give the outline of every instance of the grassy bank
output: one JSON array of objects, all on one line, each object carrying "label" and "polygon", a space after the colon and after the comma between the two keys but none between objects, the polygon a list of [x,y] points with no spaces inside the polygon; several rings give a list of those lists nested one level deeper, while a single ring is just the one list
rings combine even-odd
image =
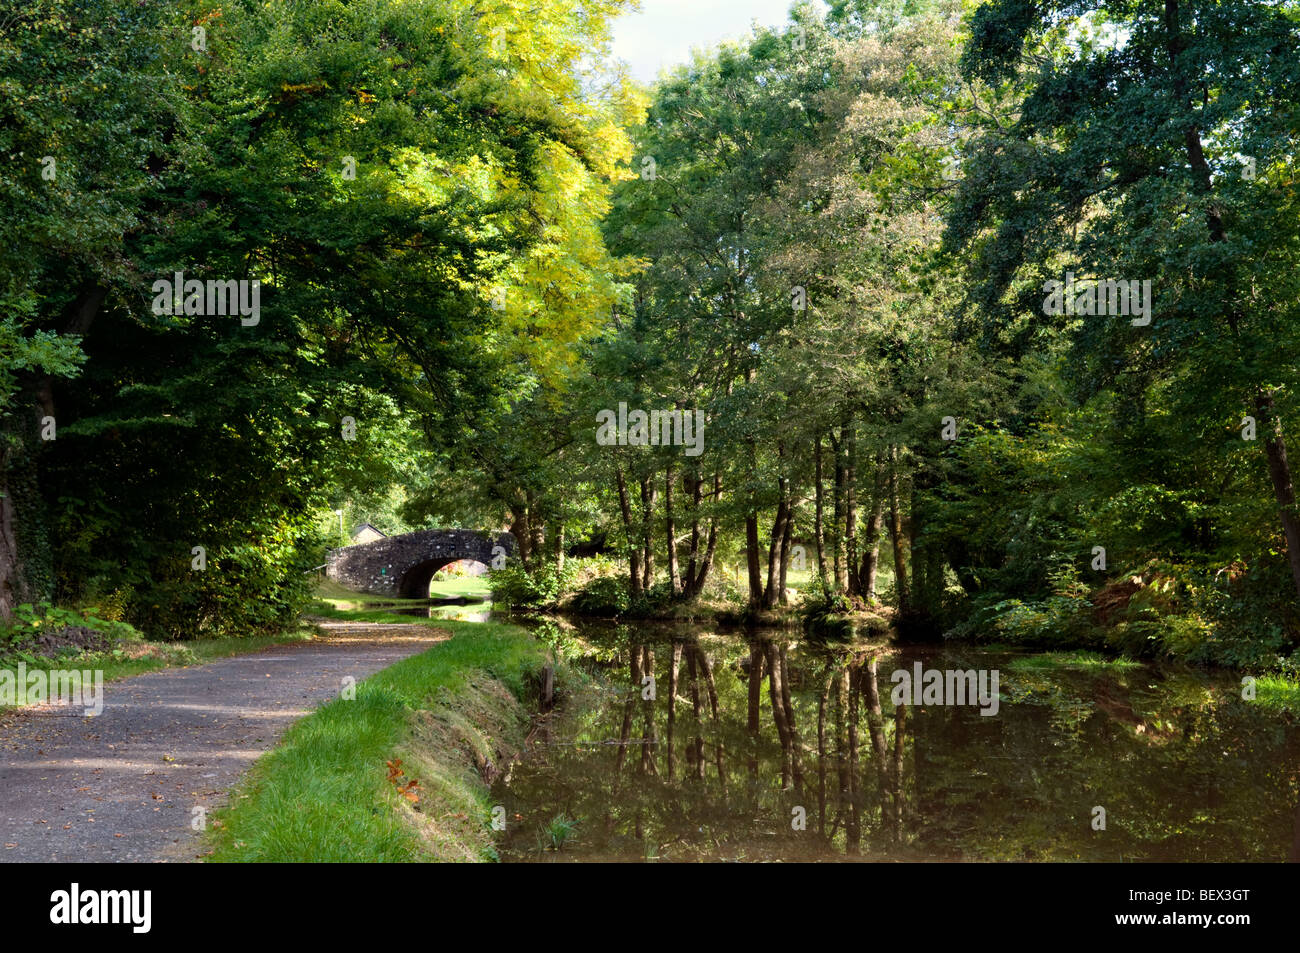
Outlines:
[{"label": "grassy bank", "polygon": [[1264,707],[1280,712],[1287,712],[1300,717],[1300,680],[1292,679],[1279,676],[1263,676],[1256,679],[1256,702]]},{"label": "grassy bank", "polygon": [[[427,620],[422,623],[447,631],[454,637],[361,681],[354,700],[335,699],[293,726],[276,749],[262,757],[210,829],[211,860],[223,862],[484,860],[493,858],[488,789],[483,777],[523,743],[536,674],[545,663],[546,648],[516,626]],[[412,623],[412,617],[370,612],[337,614],[345,618]]]},{"label": "grassy bank", "polygon": [[1054,671],[1062,669],[1081,671],[1112,671],[1117,672],[1137,670],[1143,667],[1143,663],[1127,657],[1109,658],[1098,653],[1082,650],[1052,651],[1020,657],[1009,662],[1006,667],[1013,671]]}]

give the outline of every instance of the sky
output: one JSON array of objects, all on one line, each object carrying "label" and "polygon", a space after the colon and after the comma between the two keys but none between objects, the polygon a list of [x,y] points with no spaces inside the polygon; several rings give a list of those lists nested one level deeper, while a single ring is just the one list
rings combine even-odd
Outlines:
[{"label": "sky", "polygon": [[786,23],[788,10],[794,0],[641,0],[641,11],[619,17],[613,23],[613,56],[627,62],[635,78],[646,83],[654,82],[661,68],[687,62],[692,47],[711,48],[726,39],[734,39],[745,34],[754,19],[767,26],[777,26]]}]

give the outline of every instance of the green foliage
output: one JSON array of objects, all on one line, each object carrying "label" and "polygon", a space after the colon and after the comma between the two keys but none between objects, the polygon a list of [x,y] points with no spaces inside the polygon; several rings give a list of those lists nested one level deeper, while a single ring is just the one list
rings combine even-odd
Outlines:
[{"label": "green foliage", "polygon": [[[84,358],[77,339],[39,330],[26,336],[17,318],[8,316],[0,319],[0,414],[10,412],[18,389],[18,374],[25,372],[40,372],[53,377],[75,377]],[[12,315],[21,303],[8,300],[0,291],[0,310]]]},{"label": "green foliage", "polygon": [[[958,478],[935,493],[952,564],[977,609],[966,632],[988,612],[1017,639],[1045,642],[1083,627],[1077,607],[1051,594],[1050,569],[1065,563],[1083,572],[1093,546],[1104,545],[1111,569],[1082,576],[1099,597],[1107,595],[1116,565],[1150,576],[1125,610],[1101,622],[1108,642],[1128,651],[1237,665],[1273,664],[1300,631],[1296,608],[1300,576],[1287,579],[1276,500],[1292,480],[1281,461],[1282,441],[1294,435],[1297,329],[1298,208],[1288,142],[1295,127],[1300,31],[1292,9],[1241,2],[1203,5],[1049,0],[1032,8],[1018,0],[994,0],[975,9],[961,63],[966,78],[987,82],[984,109],[966,104],[971,128],[960,187],[947,217],[946,249],[967,259],[966,333],[989,353],[1014,359],[1021,371],[1008,418],[957,448]],[[1081,277],[1151,280],[1150,321],[1046,311],[1043,292],[1069,270]],[[1244,562],[1250,579],[1224,588],[1213,579],[1238,576]],[[1243,439],[1247,415],[1261,427],[1255,439]],[[1255,617],[1240,612],[1247,588]]]},{"label": "green foliage", "polygon": [[665,579],[644,590],[636,597],[630,600],[626,614],[634,618],[654,617],[662,614],[668,610],[678,598],[678,594],[674,590],[669,580]]},{"label": "green foliage", "polygon": [[852,600],[844,593],[833,591],[828,594],[819,587],[810,598],[804,601],[800,613],[804,627],[810,634],[840,638],[852,636],[854,630],[852,625],[845,617],[857,608]]},{"label": "green foliage", "polygon": [[539,832],[539,850],[545,850],[560,851],[580,825],[581,822],[562,813],[555,817],[541,828]]},{"label": "green foliage", "polygon": [[[826,14],[798,3],[786,24],[695,55],[644,94],[605,62],[617,0],[481,7],[467,0],[368,0],[169,7],[123,0],[35,0],[0,40],[0,217],[0,390],[1,492],[14,502],[17,555],[0,599],[79,604],[117,593],[117,616],[166,639],[276,631],[305,604],[308,571],[362,519],[395,533],[432,525],[511,527],[531,572],[514,563],[491,581],[499,604],[619,616],[682,612],[685,598],[742,603],[754,611],[786,601],[776,555],[783,528],[810,559],[818,538],[827,568],[803,593],[809,618],[831,620],[866,609],[865,553],[880,549],[880,590],[910,629],[1047,647],[1080,646],[1273,670],[1295,649],[1300,622],[1276,497],[1288,481],[1276,464],[1299,405],[1300,202],[1293,184],[1300,34],[1293,8],[1231,0],[1170,19],[1160,5],[1111,1],[835,0]],[[1043,282],[1065,273],[1153,280],[1151,324],[1043,312]],[[154,314],[148,288],[174,271],[263,281],[259,324],[200,314]],[[700,411],[707,425],[699,457],[672,446],[601,446],[591,439],[596,415],[619,406]],[[573,547],[616,554],[618,566],[547,566]],[[58,440],[35,439],[31,410],[57,407]],[[902,530],[897,554],[875,514],[893,511]],[[184,39],[201,20],[209,49],[195,52]],[[703,592],[695,585],[707,546],[714,561]],[[190,569],[191,547],[207,548],[208,570]],[[1257,439],[1242,440],[1243,415],[1256,417]],[[758,578],[731,575],[750,557]]]},{"label": "green foliage", "polygon": [[1277,676],[1262,676],[1256,681],[1257,702],[1262,706],[1280,713],[1285,712],[1293,716],[1300,716],[1300,681],[1293,676],[1289,678]]},{"label": "green foliage", "polygon": [[532,609],[555,608],[565,593],[576,571],[572,564],[567,564],[563,570],[557,570],[553,564],[543,564],[530,570],[524,568],[521,560],[509,560],[505,566],[492,572],[489,576],[493,602],[510,608]]},{"label": "green foliage", "polygon": [[10,622],[0,629],[0,633],[13,644],[19,644],[37,635],[49,633],[54,634],[68,628],[85,628],[101,633],[115,642],[139,641],[144,637],[136,628],[125,622],[102,617],[97,607],[74,609],[57,606],[45,602],[34,605],[25,603],[14,608]]},{"label": "green foliage", "polygon": [[580,615],[610,617],[616,617],[628,611],[630,604],[626,580],[612,575],[596,576],[575,593],[568,607],[572,611]]},{"label": "green foliage", "polygon": [[137,583],[135,599],[129,612],[131,620],[152,637],[166,640],[270,635],[292,625],[312,597],[314,587],[303,552],[310,551],[312,537],[300,527],[287,527],[258,545],[232,545],[207,552],[207,569],[193,571],[188,553],[182,553],[174,560],[167,560],[158,577]]},{"label": "green foliage", "polygon": [[[0,594],[77,601],[98,590],[131,592],[124,615],[163,639],[271,631],[294,615],[306,595],[301,571],[323,561],[325,512],[380,513],[392,532],[412,527],[401,516],[459,444],[537,381],[562,380],[574,349],[607,313],[621,267],[607,253],[596,225],[632,148],[622,128],[640,110],[641,94],[614,76],[598,100],[589,95],[609,41],[606,23],[623,4],[547,0],[526,18],[453,0],[241,4],[179,9],[127,0],[40,0],[8,18],[0,42],[0,153],[13,158],[0,173],[0,233],[11,252],[0,265],[0,394],[3,494],[16,498],[19,551]],[[229,316],[153,313],[151,283],[180,270],[190,279],[261,280],[261,318],[248,326]],[[59,439],[41,444],[28,432],[31,409],[53,391]],[[191,548],[208,549],[208,571],[189,570]],[[189,45],[195,23],[206,28],[206,50]],[[357,422],[355,441],[340,438],[344,417]],[[501,519],[497,497],[478,523]],[[494,307],[497,287],[505,289],[508,307]]]}]

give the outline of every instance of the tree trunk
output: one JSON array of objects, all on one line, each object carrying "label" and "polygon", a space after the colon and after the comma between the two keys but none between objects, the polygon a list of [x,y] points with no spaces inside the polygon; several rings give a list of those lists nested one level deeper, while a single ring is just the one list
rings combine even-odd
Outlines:
[{"label": "tree trunk", "polygon": [[778,601],[782,606],[790,604],[787,597],[787,578],[791,551],[794,501],[790,498],[790,485],[787,479],[786,494],[787,492],[786,512],[783,527],[780,555],[780,567],[778,579]]},{"label": "tree trunk", "polygon": [[673,467],[670,462],[666,468],[664,501],[666,524],[666,545],[669,575],[671,590],[674,596],[681,594],[682,586],[679,570],[676,541],[676,531],[673,506]]},{"label": "tree trunk", "polygon": [[[39,434],[39,414],[54,415],[47,385],[43,395],[34,393],[27,382],[15,396],[20,406],[41,408],[29,414],[21,410],[0,421],[0,620],[10,620],[14,607],[27,603],[36,603],[53,598],[53,561],[46,533],[47,521],[39,486],[39,457],[42,445]],[[34,386],[41,387],[43,382],[37,381]]]},{"label": "tree trunk", "polygon": [[626,480],[622,468],[618,466],[616,473],[620,506],[629,561],[629,594],[634,599],[642,594],[642,578],[640,560],[640,551],[633,530],[633,520]]},{"label": "tree trunk", "polygon": [[814,491],[815,507],[814,533],[819,577],[824,596],[828,601],[830,597],[830,579],[828,575],[825,551],[823,515],[824,505],[822,440],[819,434],[815,444],[815,486]]},{"label": "tree trunk", "polygon": [[1269,472],[1278,505],[1287,545],[1288,558],[1297,596],[1300,597],[1300,527],[1297,523],[1296,500],[1280,419],[1275,413],[1272,393],[1263,393],[1257,399],[1257,412],[1260,418],[1260,426],[1268,436],[1264,440]]},{"label": "tree trunk", "polygon": [[856,475],[856,431],[851,417],[846,415],[843,427],[845,450],[845,522],[844,526],[845,544],[845,590],[851,594],[858,595],[857,562],[857,526]]},{"label": "tree trunk", "polygon": [[849,768],[845,730],[845,722],[847,711],[847,687],[843,671],[839,675],[833,676],[834,688],[834,721],[836,769],[839,797],[839,817],[847,822],[847,813],[851,807]]},{"label": "tree trunk", "polygon": [[[710,516],[708,535],[705,553],[697,575],[692,583],[692,597],[698,596],[704,588],[716,554],[717,538],[717,516]],[[720,474],[715,474],[713,491],[711,496],[715,502],[721,494],[721,479]]]},{"label": "tree trunk", "polygon": [[679,669],[684,645],[679,641],[673,641],[671,652],[671,665],[669,674],[668,699],[668,710],[666,734],[667,752],[667,776],[670,781],[674,780],[676,767],[674,741],[676,704],[679,678]]},{"label": "tree trunk", "polygon": [[910,593],[914,610],[924,612],[930,607],[927,600],[928,584],[927,575],[928,561],[924,546],[918,546],[917,541],[920,534],[920,517],[917,504],[917,484],[920,474],[915,473],[911,487],[909,511],[906,524],[912,579]]},{"label": "tree trunk", "polygon": [[715,740],[714,746],[715,752],[715,762],[718,773],[720,785],[725,793],[726,785],[726,778],[722,732],[720,721],[718,695],[711,663],[708,657],[697,643],[694,647],[703,675],[708,696]]},{"label": "tree trunk", "polygon": [[688,555],[683,583],[683,597],[689,600],[695,596],[695,583],[697,572],[697,566],[700,555],[701,529],[700,517],[701,489],[702,482],[698,473],[688,474],[685,478],[688,483],[691,497],[691,531]]},{"label": "tree trunk", "polygon": [[[46,535],[46,523],[38,480],[39,456],[44,443],[39,439],[39,416],[56,416],[53,400],[53,379],[47,374],[19,373],[18,378],[18,411],[0,430],[0,504],[0,621],[9,621],[14,606],[53,599],[53,567]],[[83,283],[62,316],[62,334],[84,337],[95,320],[108,293],[107,287],[93,281]]]},{"label": "tree trunk", "polygon": [[848,740],[848,775],[849,791],[848,818],[846,822],[846,849],[848,854],[855,855],[859,852],[861,829],[860,821],[859,770],[858,720],[859,694],[852,682],[850,671],[847,666],[843,671],[842,679],[848,698],[847,736]]},{"label": "tree trunk", "polygon": [[746,554],[748,574],[749,595],[748,603],[751,608],[760,608],[763,602],[763,587],[762,583],[759,553],[759,539],[758,516],[757,512],[751,509],[746,516]]},{"label": "tree trunk", "polygon": [[[654,719],[654,711],[655,701],[648,699],[642,696],[643,723],[641,766],[642,772],[657,775],[658,773],[654,758],[657,747],[657,731]],[[643,647],[643,678],[648,675],[653,681],[655,674],[654,653],[648,644]],[[643,686],[638,685],[638,691],[642,690]]]},{"label": "tree trunk", "polygon": [[544,556],[545,550],[545,524],[537,496],[532,490],[526,490],[525,494],[528,516],[529,514],[528,528],[530,561],[535,554],[539,562]]},{"label": "tree trunk", "polygon": [[7,622],[11,619],[13,609],[25,600],[26,590],[16,539],[16,514],[12,501],[8,478],[8,459],[0,459],[0,621]]},{"label": "tree trunk", "polygon": [[687,660],[695,727],[695,736],[690,749],[692,753],[690,761],[695,771],[695,777],[703,781],[704,775],[702,725],[702,710],[697,671],[697,659],[696,654],[693,650],[686,653]]},{"label": "tree trunk", "polygon": [[552,553],[555,567],[557,572],[563,571],[565,563],[565,534],[563,521],[555,517],[550,523],[552,540]]},{"label": "tree trunk", "polygon": [[514,518],[509,530],[516,540],[518,557],[522,566],[527,571],[530,567],[532,542],[533,536],[529,512],[525,501],[520,507],[517,513],[512,514]]},{"label": "tree trunk", "polygon": [[901,704],[896,706],[895,719],[895,740],[893,780],[894,784],[894,823],[897,841],[902,842],[904,811],[904,765],[907,707]]},{"label": "tree trunk", "polygon": [[822,694],[816,703],[816,804],[818,806],[818,833],[826,837],[826,702],[831,692],[831,681],[822,686]]},{"label": "tree trunk", "polygon": [[835,590],[842,593],[847,590],[847,570],[844,564],[844,481],[845,475],[841,443],[832,435],[830,439],[833,453],[834,465],[832,538],[834,585]]},{"label": "tree trunk", "polygon": [[[36,477],[31,471],[37,465],[34,455],[18,450],[6,449],[0,457],[0,620],[9,621],[14,608],[21,604],[39,602],[52,596],[32,578],[49,577],[48,567],[32,567],[24,541],[24,533],[30,535],[39,531],[43,537],[44,526],[37,512],[39,501],[35,496]],[[48,554],[48,546],[37,545],[37,563],[41,562],[41,550]],[[29,484],[33,492],[23,493]],[[0,433],[0,441],[10,435]],[[18,458],[23,459],[21,464],[15,463]]]},{"label": "tree trunk", "polygon": [[763,596],[763,608],[768,609],[774,608],[778,600],[778,561],[780,557],[781,540],[784,536],[787,508],[788,479],[783,477],[778,480],[779,488],[779,498],[770,541],[767,565],[767,576]]},{"label": "tree trunk", "polygon": [[717,528],[716,517],[711,517],[708,535],[708,540],[705,553],[705,557],[701,564],[699,572],[694,585],[694,594],[698,595],[703,590],[715,556],[717,540]]},{"label": "tree trunk", "polygon": [[787,650],[784,644],[777,650],[781,677],[781,700],[791,745],[793,778],[796,788],[802,792],[803,786],[802,759],[801,744],[791,697]]},{"label": "tree trunk", "polygon": [[871,508],[867,523],[863,545],[865,549],[862,567],[860,573],[862,594],[868,602],[874,602],[876,598],[876,580],[878,571],[880,540],[882,524],[884,489],[881,466],[877,463]]},{"label": "tree trunk", "polygon": [[817,729],[818,785],[819,825],[819,834],[825,837],[826,817],[826,769],[827,755],[826,732],[826,709],[831,683],[829,679],[824,686],[819,698]]},{"label": "tree trunk", "polygon": [[895,565],[895,581],[898,600],[898,608],[901,614],[907,612],[911,603],[906,561],[903,546],[903,534],[899,504],[897,452],[897,446],[891,446],[890,451],[889,493],[890,499],[890,533]]},{"label": "tree trunk", "polygon": [[893,827],[894,823],[893,815],[889,808],[889,800],[892,795],[892,786],[888,761],[887,744],[883,724],[883,710],[879,694],[877,658],[873,655],[869,660],[865,670],[859,670],[859,676],[865,679],[867,702],[867,719],[877,771],[878,783],[880,792],[882,817]]},{"label": "tree trunk", "polygon": [[783,753],[782,766],[782,789],[792,788],[793,746],[782,696],[781,666],[777,648],[774,642],[768,642],[765,647],[769,674],[769,693],[774,722],[776,726]]},{"label": "tree trunk", "polygon": [[631,687],[626,696],[616,761],[616,776],[620,773],[625,760],[628,746],[631,739],[631,729],[636,701],[640,697],[641,685],[641,666],[642,654],[640,645],[633,644],[630,648],[629,672]]},{"label": "tree trunk", "polygon": [[654,584],[653,523],[656,490],[652,474],[641,481],[642,516],[643,521],[642,532],[643,549],[642,566],[642,589],[648,591]]}]

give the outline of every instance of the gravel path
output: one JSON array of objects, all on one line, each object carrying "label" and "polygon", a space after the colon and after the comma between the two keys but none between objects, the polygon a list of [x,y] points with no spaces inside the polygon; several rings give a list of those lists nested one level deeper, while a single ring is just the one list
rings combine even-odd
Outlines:
[{"label": "gravel path", "polygon": [[81,710],[48,706],[11,711],[0,718],[0,862],[188,861],[196,858],[202,844],[191,827],[193,807],[216,808],[256,758],[273,746],[291,723],[340,692],[346,675],[359,680],[448,636],[427,626],[326,622],[324,640],[268,648],[264,651],[180,669],[163,670],[105,684],[105,710],[97,717],[85,718]]}]

